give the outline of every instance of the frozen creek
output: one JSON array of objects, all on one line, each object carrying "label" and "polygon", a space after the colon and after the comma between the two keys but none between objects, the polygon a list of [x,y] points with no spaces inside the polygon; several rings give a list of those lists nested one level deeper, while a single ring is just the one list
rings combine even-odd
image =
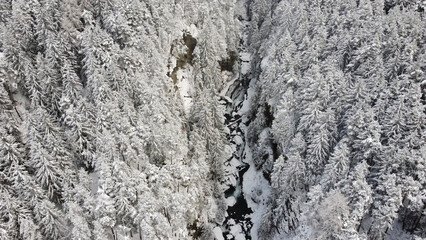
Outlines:
[{"label": "frozen creek", "polygon": [[242,40],[239,49],[239,57],[238,66],[239,76],[229,86],[224,97],[228,101],[226,104],[225,124],[228,129],[227,139],[232,150],[232,157],[226,160],[225,165],[227,190],[224,192],[228,207],[227,210],[227,216],[222,226],[215,227],[215,235],[216,239],[258,239],[257,232],[260,225],[262,216],[266,209],[266,202],[270,192],[270,187],[268,182],[264,177],[261,171],[257,171],[253,162],[251,151],[246,143],[246,133],[248,122],[246,113],[250,106],[250,102],[252,94],[252,89],[250,85],[251,75],[251,56],[247,49],[250,20],[249,8],[250,0],[240,2],[243,9],[239,18],[242,24]]}]

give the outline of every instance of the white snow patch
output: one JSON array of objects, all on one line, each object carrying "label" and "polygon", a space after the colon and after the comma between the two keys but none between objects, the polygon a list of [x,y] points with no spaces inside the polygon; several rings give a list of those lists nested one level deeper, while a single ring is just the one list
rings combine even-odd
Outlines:
[{"label": "white snow patch", "polygon": [[235,197],[233,196],[231,196],[227,198],[226,199],[227,206],[234,206],[236,203],[237,202]]},{"label": "white snow patch", "polygon": [[247,14],[247,10],[246,3],[247,5],[246,1],[236,1],[236,5],[235,10],[237,11],[237,15],[241,16],[246,22],[249,18],[249,16]]},{"label": "white snow patch", "polygon": [[223,74],[222,75],[223,83],[227,83],[226,84],[221,91],[219,95],[227,99],[227,101],[232,102],[232,98],[231,100],[226,94],[227,93],[230,86],[238,79],[239,75],[240,74],[233,74],[229,72],[225,71],[221,73]]},{"label": "white snow patch", "polygon": [[254,95],[255,94],[253,89],[252,88],[248,88],[247,91],[247,95],[246,100],[245,100],[243,105],[239,111],[238,112],[239,115],[245,115],[250,109],[251,104],[251,100]]},{"label": "white snow patch", "polygon": [[15,106],[17,110],[20,114],[25,112],[25,109],[29,108],[30,104],[31,104],[30,99],[25,96],[19,91],[17,91],[17,92],[13,94],[13,98],[16,102],[16,104]]},{"label": "white snow patch", "polygon": [[242,230],[242,227],[239,225],[232,225],[230,228],[230,234],[232,234],[236,240],[244,240],[245,238],[245,236]]},{"label": "white snow patch", "polygon": [[222,230],[220,227],[215,227],[213,230],[214,235],[216,240],[224,240]]},{"label": "white snow patch", "polygon": [[236,235],[235,234],[234,239],[237,240],[246,240],[245,235],[242,233],[240,233]]},{"label": "white snow patch", "polygon": [[243,138],[242,140],[241,136],[237,135],[234,137],[234,141],[236,145],[241,145],[243,142]]},{"label": "white snow patch", "polygon": [[189,25],[191,26],[188,26],[186,30],[188,31],[186,32],[189,32],[193,38],[197,38],[199,34],[198,28],[193,24]]},{"label": "white snow patch", "polygon": [[178,90],[182,100],[185,113],[188,115],[190,114],[190,111],[193,103],[192,94],[194,90],[192,85],[189,79],[190,79],[190,75],[191,69],[183,68],[184,69],[179,69],[177,72],[177,84]]},{"label": "white snow patch", "polygon": [[[25,115],[28,114],[26,110],[30,105],[30,100],[26,97],[19,91],[15,91],[17,92],[13,94],[13,99],[15,100],[16,104],[14,108],[16,110],[12,113],[16,121],[21,123],[19,126],[19,130],[22,134],[26,134],[26,130],[25,125],[23,121],[25,119]],[[12,83],[11,86],[15,90],[17,90],[17,86],[16,83]],[[26,142],[25,138],[22,138],[23,143],[27,143]]]},{"label": "white snow patch", "polygon": [[251,59],[251,54],[247,52],[242,52],[239,54],[242,61],[250,61]]},{"label": "white snow patch", "polygon": [[237,180],[235,176],[233,175],[231,175],[227,177],[227,182],[226,182],[228,186],[235,186],[237,184]]},{"label": "white snow patch", "polygon": [[231,165],[231,166],[235,167],[235,168],[239,166],[240,165],[241,165],[240,161],[238,159],[234,158],[230,161]]},{"label": "white snow patch", "polygon": [[226,127],[223,129],[223,130],[225,134],[230,134],[230,129]]},{"label": "white snow patch", "polygon": [[257,240],[258,238],[257,232],[261,226],[262,218],[267,209],[267,201],[270,194],[271,190],[270,186],[267,180],[263,177],[262,171],[257,171],[254,165],[251,151],[247,144],[245,148],[246,157],[245,162],[249,164],[250,166],[248,170],[243,177],[243,193],[247,202],[248,207],[252,208],[251,220],[253,225],[251,229],[251,236],[253,240]]},{"label": "white snow patch", "polygon": [[[229,158],[231,157],[233,153],[233,149],[232,148],[230,145],[226,145],[225,147],[225,151],[224,151],[226,156]],[[229,128],[224,128],[227,129],[229,130],[227,131],[230,131]]]},{"label": "white snow patch", "polygon": [[241,165],[241,163],[236,158],[232,158],[229,162],[226,163],[226,169],[225,167],[226,177],[226,185],[231,186],[235,186],[237,185],[237,181],[238,171],[237,167]]},{"label": "white snow patch", "polygon": [[242,190],[240,185],[236,186],[235,185],[235,190],[233,194],[234,197],[237,198],[242,194]]},{"label": "white snow patch", "polygon": [[260,66],[262,70],[265,70],[269,64],[269,57],[266,57],[262,59],[261,64]]},{"label": "white snow patch", "polygon": [[222,71],[221,74],[223,83],[227,83],[232,80],[232,78],[234,74],[232,72],[226,71]]},{"label": "white snow patch", "polygon": [[249,73],[250,71],[250,63],[243,62],[241,65],[241,73],[244,75]]}]

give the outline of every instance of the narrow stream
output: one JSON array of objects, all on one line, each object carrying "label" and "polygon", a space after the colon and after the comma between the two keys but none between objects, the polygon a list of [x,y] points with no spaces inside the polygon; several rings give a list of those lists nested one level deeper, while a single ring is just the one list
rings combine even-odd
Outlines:
[{"label": "narrow stream", "polygon": [[231,159],[226,162],[227,175],[230,179],[228,182],[230,183],[229,188],[225,191],[225,195],[228,204],[227,215],[226,219],[222,227],[224,239],[251,239],[250,232],[252,224],[250,218],[252,211],[248,206],[243,191],[243,176],[249,168],[248,164],[243,162],[244,156],[245,142],[244,133],[240,126],[242,124],[242,118],[238,113],[243,104],[244,99],[246,95],[246,87],[242,83],[240,78],[229,88],[228,93],[228,97],[232,99],[233,101],[227,104],[227,112],[225,115],[226,119],[225,122],[229,130],[229,134],[227,134],[227,138],[231,145],[234,151]]},{"label": "narrow stream", "polygon": [[[250,165],[245,162],[245,152],[246,146],[244,129],[246,128],[243,121],[243,116],[239,113],[247,98],[247,92],[250,80],[249,75],[250,63],[249,58],[249,54],[247,50],[247,29],[249,25],[249,21],[247,12],[243,12],[239,18],[243,26],[241,44],[239,48],[239,60],[238,64],[239,76],[231,86],[229,86],[226,97],[232,101],[227,103],[226,108],[225,123],[229,130],[227,135],[227,139],[233,151],[232,157],[225,163],[227,171],[228,183],[229,188],[224,193],[227,200],[228,207],[227,212],[227,216],[222,226],[223,239],[252,239],[250,233],[253,224],[251,220],[252,209],[248,206],[247,201],[243,192],[243,184],[244,174],[249,170]],[[241,0],[243,8],[248,9],[248,1]]]}]

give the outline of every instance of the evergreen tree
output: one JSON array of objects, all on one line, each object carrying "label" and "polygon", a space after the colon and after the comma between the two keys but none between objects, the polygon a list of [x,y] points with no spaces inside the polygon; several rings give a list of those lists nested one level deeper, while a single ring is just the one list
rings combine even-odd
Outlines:
[{"label": "evergreen tree", "polygon": [[294,111],[295,111],[293,104],[292,105],[293,99],[293,93],[291,90],[287,90],[282,100],[278,106],[279,111],[277,112],[271,128],[274,138],[275,142],[280,143],[282,153],[286,153],[289,151],[291,139],[294,137],[296,131],[295,124],[295,115]]},{"label": "evergreen tree", "polygon": [[402,200],[400,187],[396,185],[396,175],[393,174],[391,175],[388,174],[383,176],[380,180],[378,187],[376,188],[377,194],[372,212],[373,223],[369,231],[373,239],[379,239],[383,238],[387,231],[392,228],[393,223],[398,215],[398,211],[401,205]]},{"label": "evergreen tree", "polygon": [[371,186],[367,183],[366,178],[368,174],[368,166],[365,161],[363,161],[355,166],[353,171],[351,171],[347,179],[341,181],[341,185],[342,191],[348,199],[348,203],[351,208],[350,217],[347,221],[347,231],[352,231],[358,232],[360,228],[361,222],[368,212],[373,199],[372,198],[372,191]]},{"label": "evergreen tree", "polygon": [[349,145],[351,153],[352,163],[350,164],[358,163],[366,159],[368,163],[374,162],[381,148],[380,139],[380,128],[378,123],[374,118],[374,114],[371,108],[365,105],[361,105],[355,114],[350,117],[352,118],[348,120],[347,133],[349,137]]},{"label": "evergreen tree", "polygon": [[34,169],[35,179],[49,192],[49,197],[55,201],[60,201],[64,181],[71,181],[73,176],[67,175],[72,173],[73,168],[70,157],[69,151],[65,146],[62,134],[57,123],[43,108],[40,107],[31,113],[33,115],[28,117],[25,124],[27,127],[26,144],[29,150],[29,158],[28,163],[30,167]]},{"label": "evergreen tree", "polygon": [[344,140],[341,140],[334,149],[334,151],[329,160],[329,161],[325,166],[324,172],[321,181],[321,185],[326,191],[334,187],[341,179],[342,181],[349,171],[349,152],[348,148],[344,142]]}]

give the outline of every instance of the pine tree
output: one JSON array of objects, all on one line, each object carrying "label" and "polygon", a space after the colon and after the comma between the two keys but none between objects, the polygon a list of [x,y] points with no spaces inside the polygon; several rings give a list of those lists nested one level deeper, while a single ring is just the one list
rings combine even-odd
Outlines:
[{"label": "pine tree", "polygon": [[280,144],[281,149],[282,153],[286,153],[289,151],[291,139],[294,137],[296,131],[295,124],[295,116],[293,102],[293,93],[291,90],[287,90],[280,103],[277,107],[278,110],[275,117],[271,128],[272,132],[275,142]]},{"label": "pine tree", "polygon": [[64,183],[63,181],[72,181],[73,176],[67,174],[73,174],[73,168],[70,156],[69,151],[65,146],[62,133],[56,121],[42,108],[40,107],[33,111],[31,116],[27,118],[25,124],[27,128],[26,144],[29,149],[29,165],[34,169],[36,180],[49,192],[49,197],[55,201],[59,201]]},{"label": "pine tree", "polygon": [[66,213],[67,224],[70,226],[70,239],[91,239],[93,232],[93,223],[95,212],[93,211],[95,208],[95,201],[93,197],[97,190],[93,188],[91,180],[92,180],[85,170],[81,169],[77,172],[77,177],[78,181],[70,185],[66,185],[63,196],[64,200],[64,209]]},{"label": "pine tree", "polygon": [[349,146],[351,153],[351,158],[353,159],[351,164],[358,163],[366,159],[368,163],[374,162],[379,152],[381,147],[380,140],[380,128],[378,122],[374,118],[374,114],[371,108],[364,104],[359,104],[361,105],[356,106],[357,110],[353,116],[348,120],[347,133],[349,137]]},{"label": "pine tree", "polygon": [[18,85],[23,86],[27,81],[35,79],[35,64],[34,59],[37,49],[35,37],[36,32],[35,27],[35,21],[32,16],[38,11],[39,3],[36,1],[16,1],[12,3],[12,8],[11,17],[6,26],[12,30],[10,33],[6,34],[3,41],[4,47],[3,47],[8,66],[14,77],[13,81],[16,86]]},{"label": "pine tree", "polygon": [[338,191],[332,191],[322,200],[318,207],[316,216],[318,224],[315,230],[315,237],[319,239],[327,239],[331,238],[340,239],[338,238],[345,239],[341,236],[344,232],[344,224],[345,224],[343,220],[348,218],[349,214],[349,208],[346,197]]},{"label": "pine tree", "polygon": [[270,206],[263,218],[265,228],[260,230],[260,236],[265,237],[270,237],[277,233],[281,233],[283,232],[288,233],[297,227],[299,220],[299,195],[305,186],[304,177],[305,179],[305,165],[299,153],[292,153],[295,155],[290,155],[288,159],[284,156],[279,157],[274,165],[274,170],[271,175],[271,185],[273,190],[273,194],[276,198],[274,204]]},{"label": "pine tree", "polygon": [[130,229],[134,227],[133,219],[134,219],[137,213],[136,205],[137,201],[136,181],[133,180],[135,173],[129,169],[128,165],[121,161],[117,161],[113,163],[113,172],[116,184],[114,189],[115,203],[115,209],[117,209],[117,218],[120,224],[124,226],[129,227]]},{"label": "pine tree", "polygon": [[348,199],[348,203],[351,208],[350,216],[347,222],[347,229],[353,231],[358,232],[360,227],[361,222],[369,210],[372,202],[373,203],[371,186],[367,183],[366,178],[368,174],[368,166],[365,161],[363,161],[355,166],[353,171],[351,171],[347,179],[340,182],[342,191]]},{"label": "pine tree", "polygon": [[373,239],[379,239],[383,238],[388,230],[392,228],[393,223],[398,215],[398,211],[402,203],[401,191],[400,187],[396,185],[396,175],[393,174],[389,175],[389,174],[383,176],[380,180],[378,187],[376,188],[377,194],[372,212],[373,223],[369,231]]},{"label": "pine tree", "polygon": [[332,188],[348,174],[350,161],[349,158],[349,152],[348,148],[344,142],[344,140],[341,140],[334,149],[334,151],[330,158],[328,162],[325,166],[324,173],[322,174],[321,185],[326,191]]}]

